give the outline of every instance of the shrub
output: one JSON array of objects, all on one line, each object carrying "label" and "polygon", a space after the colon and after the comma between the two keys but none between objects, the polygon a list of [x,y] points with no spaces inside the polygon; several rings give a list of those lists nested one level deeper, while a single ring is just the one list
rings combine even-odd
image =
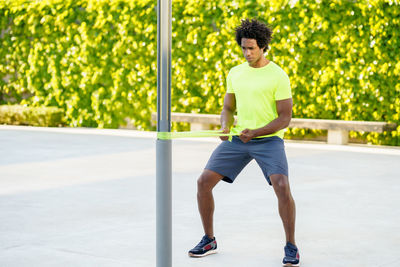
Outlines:
[{"label": "shrub", "polygon": [[63,110],[59,108],[55,107],[27,107],[19,105],[0,105],[0,124],[17,125],[41,126],[52,127],[63,126]]},{"label": "shrub", "polygon": [[[400,4],[396,1],[377,0],[371,1],[318,1],[314,0],[294,1],[273,0],[269,1],[253,0],[217,1],[173,0],[172,99],[172,112],[220,113],[225,92],[225,79],[229,69],[243,61],[240,49],[234,39],[234,28],[240,23],[240,19],[256,17],[272,25],[274,33],[268,57],[282,67],[289,75],[293,89],[294,117],[309,118],[400,122],[400,52]],[[108,127],[114,128],[125,123],[124,118],[129,117],[138,129],[151,129],[151,113],[156,111],[157,61],[157,25],[156,0],[46,0],[40,1],[8,0],[0,2],[0,58],[5,59],[0,62],[0,104],[15,103],[32,106],[56,106],[63,109],[66,123],[71,126]],[[375,144],[400,145],[400,127],[395,131],[380,134],[370,133],[351,133],[351,137],[358,137]],[[301,135],[302,131],[292,130],[286,137]]]}]

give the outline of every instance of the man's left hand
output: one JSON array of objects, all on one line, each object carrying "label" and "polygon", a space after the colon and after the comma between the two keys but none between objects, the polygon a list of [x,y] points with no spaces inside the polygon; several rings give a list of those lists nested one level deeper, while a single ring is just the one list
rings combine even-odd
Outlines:
[{"label": "man's left hand", "polygon": [[246,129],[242,131],[239,137],[243,143],[247,143],[249,141],[253,138],[256,137],[253,130],[247,129]]}]

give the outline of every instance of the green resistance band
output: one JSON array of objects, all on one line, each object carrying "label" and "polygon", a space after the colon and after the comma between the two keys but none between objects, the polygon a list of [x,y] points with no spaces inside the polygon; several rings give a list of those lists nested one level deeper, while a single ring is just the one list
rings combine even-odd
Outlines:
[{"label": "green resistance band", "polygon": [[157,132],[157,138],[160,139],[164,140],[180,138],[189,138],[206,137],[210,137],[229,136],[233,136],[238,134],[227,133],[223,133],[219,130],[208,130],[206,131],[193,131],[173,132]]}]

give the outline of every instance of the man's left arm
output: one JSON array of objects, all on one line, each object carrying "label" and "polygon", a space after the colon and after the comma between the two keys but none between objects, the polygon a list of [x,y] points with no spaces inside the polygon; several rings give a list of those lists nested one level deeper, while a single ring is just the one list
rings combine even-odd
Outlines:
[{"label": "man's left arm", "polygon": [[269,135],[287,127],[289,125],[292,115],[292,108],[293,102],[291,97],[287,99],[279,100],[276,101],[276,105],[278,117],[265,126],[261,128],[251,130],[247,129],[243,130],[239,137],[245,144],[253,138],[260,136]]}]

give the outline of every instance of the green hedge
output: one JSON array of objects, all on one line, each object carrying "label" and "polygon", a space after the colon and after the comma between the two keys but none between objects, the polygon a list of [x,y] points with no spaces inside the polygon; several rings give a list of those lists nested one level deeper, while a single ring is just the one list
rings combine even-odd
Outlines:
[{"label": "green hedge", "polygon": [[[294,117],[330,119],[399,122],[400,106],[400,30],[400,6],[398,1],[310,1],[287,1],[235,0],[198,1],[192,0],[173,0],[172,112],[220,113],[225,92],[225,79],[229,68],[244,61],[240,49],[234,40],[234,29],[244,17],[256,17],[274,26],[274,36],[268,56],[289,74],[294,94]],[[83,1],[63,0],[32,1],[8,0],[0,2],[0,57],[5,60],[0,61],[0,104],[17,103],[32,106],[56,106],[65,110],[65,121],[69,126],[116,127],[125,123],[124,119],[128,116],[139,129],[151,129],[151,113],[156,111],[157,47],[157,27],[156,0],[87,0]],[[370,143],[400,145],[400,125],[397,130],[381,134],[371,133],[351,133],[353,138],[361,138]],[[302,135],[303,130],[293,129],[287,133],[287,137]]]},{"label": "green hedge", "polygon": [[63,120],[63,110],[59,108],[55,107],[27,107],[19,105],[0,105],[0,124],[15,125],[43,126],[48,127],[55,127],[64,125]]}]

